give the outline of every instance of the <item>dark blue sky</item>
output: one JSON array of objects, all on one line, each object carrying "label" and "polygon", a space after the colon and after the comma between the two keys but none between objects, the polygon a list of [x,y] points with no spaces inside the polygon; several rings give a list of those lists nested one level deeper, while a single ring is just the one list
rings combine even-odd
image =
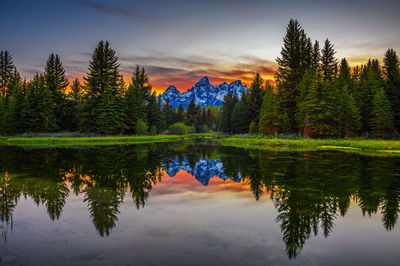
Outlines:
[{"label": "dark blue sky", "polygon": [[79,77],[86,73],[90,54],[100,39],[109,40],[119,57],[123,73],[128,74],[137,64],[144,65],[150,73],[153,85],[159,90],[173,83],[181,90],[186,90],[198,79],[207,74],[214,83],[239,79],[248,82],[256,72],[261,72],[265,78],[271,78],[276,67],[275,58],[279,56],[286,25],[290,18],[297,18],[312,39],[322,41],[327,37],[334,43],[338,58],[347,57],[352,64],[362,63],[370,57],[381,59],[387,48],[393,48],[400,51],[400,21],[399,17],[400,1],[237,1],[233,0],[201,1],[131,1],[124,0],[110,1],[78,0],[36,1],[2,0],[0,22],[1,27],[0,40],[0,50],[9,49],[20,72],[29,79],[34,73],[42,71],[48,55],[52,52],[60,54],[70,78]]}]

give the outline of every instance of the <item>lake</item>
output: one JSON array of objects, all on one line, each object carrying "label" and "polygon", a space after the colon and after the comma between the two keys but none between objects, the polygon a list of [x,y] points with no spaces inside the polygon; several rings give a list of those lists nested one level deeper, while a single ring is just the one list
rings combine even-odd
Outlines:
[{"label": "lake", "polygon": [[288,264],[315,265],[397,265],[400,260],[400,227],[398,222],[400,194],[400,157],[373,157],[333,151],[295,152],[279,152],[225,147],[209,141],[193,140],[185,142],[115,146],[33,148],[4,146],[0,148],[0,198],[1,264],[8,265],[284,265]]}]

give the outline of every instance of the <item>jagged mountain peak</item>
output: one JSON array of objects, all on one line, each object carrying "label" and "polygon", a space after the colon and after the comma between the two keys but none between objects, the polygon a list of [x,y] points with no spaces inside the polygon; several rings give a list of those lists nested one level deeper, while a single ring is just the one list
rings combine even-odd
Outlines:
[{"label": "jagged mountain peak", "polygon": [[181,93],[173,86],[169,86],[165,92],[160,96],[164,103],[168,97],[172,106],[176,109],[181,103],[185,109],[193,99],[196,104],[203,106],[222,106],[225,95],[230,94],[237,94],[239,98],[242,93],[248,90],[246,86],[242,84],[240,80],[233,81],[229,84],[224,82],[219,85],[215,87],[211,85],[207,76],[205,76],[198,81],[193,87],[185,92]]}]

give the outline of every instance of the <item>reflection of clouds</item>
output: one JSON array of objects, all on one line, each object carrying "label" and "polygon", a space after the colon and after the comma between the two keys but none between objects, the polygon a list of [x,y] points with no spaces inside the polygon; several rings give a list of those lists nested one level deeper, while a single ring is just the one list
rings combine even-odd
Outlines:
[{"label": "reflection of clouds", "polygon": [[[155,197],[161,197],[165,200],[174,202],[174,204],[184,203],[180,201],[181,198],[185,199],[185,201],[198,201],[211,200],[220,197],[239,197],[246,198],[251,202],[255,201],[249,184],[247,178],[238,183],[231,180],[230,179],[224,180],[216,176],[212,177],[209,182],[208,186],[203,186],[193,175],[181,169],[174,177],[170,177],[165,173],[159,183],[152,189],[150,198],[152,202]],[[269,201],[269,193],[261,198],[261,202],[265,200]]]}]

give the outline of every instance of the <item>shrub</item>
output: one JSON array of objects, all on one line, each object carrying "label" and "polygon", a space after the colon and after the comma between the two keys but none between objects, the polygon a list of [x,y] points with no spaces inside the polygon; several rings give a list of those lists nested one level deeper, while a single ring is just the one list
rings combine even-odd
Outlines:
[{"label": "shrub", "polygon": [[137,135],[143,135],[147,133],[148,127],[146,123],[146,122],[141,119],[138,119],[137,121],[135,130]]},{"label": "shrub", "polygon": [[168,134],[181,135],[187,134],[189,132],[187,131],[192,131],[189,127],[182,123],[177,123],[170,125],[168,128]]}]

